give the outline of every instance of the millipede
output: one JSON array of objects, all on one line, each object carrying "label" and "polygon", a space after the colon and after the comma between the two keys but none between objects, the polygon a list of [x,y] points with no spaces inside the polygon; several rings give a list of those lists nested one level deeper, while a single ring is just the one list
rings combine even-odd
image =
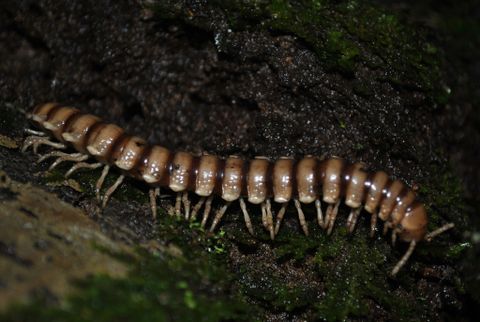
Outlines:
[{"label": "millipede", "polygon": [[[173,152],[159,145],[150,145],[142,138],[127,134],[120,126],[104,122],[97,116],[86,114],[73,107],[50,102],[38,105],[27,116],[37,129],[25,129],[30,134],[25,140],[21,151],[25,151],[31,146],[36,155],[40,145],[52,146],[54,150],[41,156],[39,162],[56,157],[50,169],[65,161],[75,162],[73,166],[65,173],[66,178],[81,168],[94,169],[104,167],[96,185],[96,196],[103,209],[111,196],[127,176],[145,182],[149,187],[150,204],[153,217],[157,217],[157,199],[160,194],[160,188],[167,188],[176,193],[175,205],[170,212],[194,221],[203,207],[202,226],[210,222],[210,231],[215,231],[230,204],[238,200],[248,230],[253,236],[254,230],[246,203],[260,205],[262,224],[273,240],[278,233],[288,205],[293,201],[303,234],[309,235],[308,225],[301,204],[314,204],[318,225],[330,235],[336,220],[341,200],[351,209],[346,224],[348,232],[353,232],[362,208],[371,215],[369,235],[374,236],[378,217],[384,222],[383,234],[392,229],[392,245],[398,239],[409,243],[408,249],[391,271],[393,277],[404,266],[418,243],[423,240],[428,241],[454,226],[451,222],[427,234],[428,217],[424,205],[418,201],[415,192],[400,180],[393,180],[383,171],[367,172],[363,163],[349,163],[338,157],[322,158],[308,156],[298,159],[283,157],[273,161],[265,157],[256,157],[248,161],[235,155],[224,158],[207,154],[196,156],[186,152]],[[102,197],[100,192],[106,177],[112,167],[116,167],[120,174],[114,184],[107,189]],[[223,200],[223,205],[214,211],[214,216],[210,217],[214,195]],[[195,193],[199,198],[195,205],[191,204],[189,193]],[[281,205],[275,217],[272,209],[272,201]],[[74,153],[62,152],[69,148],[75,149]],[[93,158],[96,162],[85,162]]]}]

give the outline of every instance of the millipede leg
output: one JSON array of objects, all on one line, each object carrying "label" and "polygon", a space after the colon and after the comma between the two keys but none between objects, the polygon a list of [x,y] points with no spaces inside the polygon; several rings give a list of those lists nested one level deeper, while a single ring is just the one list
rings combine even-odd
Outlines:
[{"label": "millipede leg", "polygon": [[325,223],[323,217],[323,213],[321,207],[321,201],[318,199],[315,200],[315,205],[317,213],[317,219],[318,223],[321,228],[325,228]]},{"label": "millipede leg", "polygon": [[79,162],[75,164],[65,173],[65,177],[67,178],[73,174],[73,173],[79,169],[84,168],[95,169],[103,165],[102,163],[93,163]]},{"label": "millipede leg", "polygon": [[299,200],[298,199],[294,199],[294,203],[297,210],[299,221],[303,231],[306,236],[308,236],[309,235],[308,228],[303,211],[301,208],[301,204]]},{"label": "millipede leg", "polygon": [[331,214],[333,209],[333,205],[329,204],[328,204],[325,215],[325,229],[327,229],[329,227]]},{"label": "millipede leg", "polygon": [[185,214],[185,219],[188,220],[190,216],[190,209],[191,203],[189,199],[188,198],[188,192],[184,191],[182,195],[182,201],[184,206]]},{"label": "millipede leg", "polygon": [[265,229],[268,229],[267,216],[265,204],[265,202],[264,202],[262,203],[261,204],[262,220],[262,224]]},{"label": "millipede leg", "polygon": [[192,210],[190,220],[195,220],[199,211],[205,202],[206,201],[206,197],[201,197],[199,201],[195,205]]},{"label": "millipede leg", "polygon": [[340,200],[333,205],[329,205],[328,209],[327,210],[327,214],[328,214],[330,208],[330,215],[328,216],[329,218],[327,234],[330,235],[333,229],[334,224],[338,213],[339,203],[340,205]]},{"label": "millipede leg", "polygon": [[378,217],[376,213],[372,213],[371,216],[371,224],[370,237],[372,237],[373,239],[376,229],[377,229],[376,225],[377,223],[377,219]]},{"label": "millipede leg", "polygon": [[356,209],[352,209],[347,220],[347,225],[346,225],[349,232],[350,233],[352,233],[354,229],[360,213],[361,209],[362,208],[354,208]]},{"label": "millipede leg", "polygon": [[284,217],[288,203],[288,202],[284,203],[283,203],[277,215],[276,220],[275,230],[275,234],[278,234],[280,227],[282,221]]},{"label": "millipede leg", "polygon": [[174,213],[178,218],[181,214],[181,209],[182,193],[180,192],[178,192],[176,196],[175,208],[174,209]]},{"label": "millipede leg", "polygon": [[77,153],[70,154],[60,151],[53,151],[43,155],[41,155],[37,161],[35,162],[40,163],[49,158],[56,157],[66,157],[70,156],[75,157],[79,155],[83,155],[82,156],[85,154]]},{"label": "millipede leg", "polygon": [[49,170],[53,170],[56,166],[62,162],[66,161],[81,162],[86,160],[90,157],[89,156],[85,154],[79,153],[68,154],[61,151],[55,151],[48,153],[39,158],[40,159],[36,162],[38,163],[42,162],[47,159],[53,157],[59,157],[50,165]]},{"label": "millipede leg", "polygon": [[96,184],[96,188],[95,193],[96,191],[96,197],[99,202],[101,199],[100,195],[100,191],[103,185],[105,179],[109,171],[110,167],[109,165],[105,165],[102,171],[102,173],[99,179]]},{"label": "millipede leg", "polygon": [[51,146],[58,149],[65,149],[66,147],[63,143],[53,142],[48,139],[48,137],[42,136],[28,136],[24,141],[21,151],[24,152],[31,146],[33,146],[33,150],[35,154],[37,154],[38,148],[41,145],[46,145]]},{"label": "millipede leg", "polygon": [[203,216],[201,224],[201,227],[205,227],[207,221],[210,213],[211,211],[211,205],[213,200],[213,196],[211,196],[207,198],[205,205]]},{"label": "millipede leg", "polygon": [[397,233],[398,233],[397,229],[393,229],[392,231],[391,240],[392,246],[396,246],[395,245],[397,238]]},{"label": "millipede leg", "polygon": [[46,136],[46,133],[39,131],[31,129],[24,129],[24,132],[29,134],[33,136],[37,136],[44,137]]},{"label": "millipede leg", "polygon": [[124,175],[120,175],[112,186],[108,188],[103,197],[102,206],[102,208],[105,208],[111,196],[115,191],[121,184],[123,181],[125,177]]},{"label": "millipede leg", "polygon": [[273,240],[275,236],[273,222],[273,216],[271,207],[271,203],[270,199],[267,199],[265,202],[266,213],[267,225],[266,229],[270,232],[270,236],[272,240]]},{"label": "millipede leg", "polygon": [[440,234],[454,227],[455,226],[453,223],[449,223],[427,234],[424,239],[430,242],[431,240]]},{"label": "millipede leg", "polygon": [[231,202],[226,202],[216,213],[214,219],[210,228],[210,232],[213,232],[218,224],[219,224],[227,209]]},{"label": "millipede leg", "polygon": [[247,228],[251,235],[254,235],[254,232],[252,223],[246,207],[246,205],[243,199],[244,198],[239,198],[240,206],[244,216],[244,220]]},{"label": "millipede leg", "polygon": [[58,158],[50,165],[49,170],[53,170],[56,166],[62,162],[66,161],[81,162],[86,160],[90,157],[87,155],[85,155],[80,153],[76,153],[68,156],[60,157]]},{"label": "millipede leg", "polygon": [[153,219],[155,220],[157,216],[157,206],[156,199],[160,194],[160,188],[156,187],[158,188],[155,188],[149,189],[150,207],[151,207],[152,215]]},{"label": "millipede leg", "polygon": [[406,263],[413,252],[415,248],[416,244],[416,243],[414,240],[410,242],[410,245],[407,251],[404,255],[395,266],[392,271],[391,274],[391,276],[395,276],[398,272]]}]

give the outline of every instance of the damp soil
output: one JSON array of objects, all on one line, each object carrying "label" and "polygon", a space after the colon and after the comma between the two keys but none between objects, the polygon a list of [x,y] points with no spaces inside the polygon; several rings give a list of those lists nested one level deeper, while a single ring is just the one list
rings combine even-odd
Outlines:
[{"label": "damp soil", "polygon": [[[3,318],[11,320],[66,318],[111,320],[153,317],[166,321],[202,315],[206,320],[446,320],[454,317],[468,321],[479,298],[475,283],[479,234],[471,215],[478,193],[478,150],[472,148],[478,135],[478,87],[473,86],[479,70],[464,62],[475,59],[454,46],[456,37],[441,38],[454,32],[450,29],[423,25],[410,12],[424,12],[410,3],[400,8],[354,2],[304,1],[142,1],[132,2],[100,1],[41,1],[8,2],[0,4],[0,135],[0,167],[12,180],[36,185],[83,211],[81,215],[98,224],[102,233],[121,245],[140,248],[138,257],[127,259],[132,271],[122,278],[102,276],[80,282],[75,296],[51,293],[57,299],[44,308],[42,296],[14,300]],[[160,218],[155,222],[150,215],[146,185],[128,179],[103,212],[99,211],[92,188],[100,171],[77,174],[70,182],[61,177],[67,166],[48,172],[46,163],[37,164],[35,155],[18,151],[24,128],[29,127],[23,114],[37,103],[57,100],[103,117],[156,144],[198,154],[205,152],[226,156],[234,154],[247,158],[312,155],[340,156],[348,160],[364,162],[370,170],[383,170],[415,187],[430,212],[430,230],[451,221],[458,227],[430,244],[423,244],[397,278],[390,278],[387,273],[406,249],[405,245],[390,246],[388,237],[368,238],[369,219],[363,215],[353,236],[342,228],[349,210],[341,207],[339,223],[330,238],[314,225],[314,211],[306,209],[312,236],[302,236],[292,208],[279,236],[272,242],[262,230],[257,207],[250,207],[258,236],[250,237],[243,225],[238,205],[230,208],[219,233],[207,234],[195,224],[169,218],[166,213],[175,196],[165,190],[162,194]],[[0,191],[0,198],[15,199],[9,190]],[[125,303],[124,311],[117,308],[119,302]],[[116,180],[113,172],[106,183]]]}]

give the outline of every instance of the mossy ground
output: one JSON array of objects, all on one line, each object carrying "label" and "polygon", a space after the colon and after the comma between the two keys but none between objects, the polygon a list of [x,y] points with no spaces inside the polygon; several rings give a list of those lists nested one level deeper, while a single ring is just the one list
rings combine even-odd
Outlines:
[{"label": "mossy ground", "polygon": [[[293,209],[289,210],[280,234],[274,242],[270,241],[257,216],[253,217],[257,235],[253,239],[245,230],[238,207],[232,207],[225,219],[221,232],[213,235],[205,233],[197,224],[169,218],[164,210],[155,224],[149,216],[145,187],[129,181],[122,186],[103,215],[86,212],[105,226],[105,231],[115,236],[117,230],[135,226],[135,237],[120,235],[129,242],[151,245],[139,251],[139,257],[126,259],[132,266],[126,279],[96,276],[78,282],[77,292],[53,305],[45,305],[43,298],[29,305],[14,306],[1,317],[5,320],[100,320],[185,320],[202,318],[207,321],[224,320],[281,320],[304,319],[343,320],[350,319],[422,321],[447,316],[460,310],[464,286],[455,264],[469,246],[462,238],[461,231],[469,225],[463,210],[462,190],[444,161],[434,165],[427,162],[420,144],[413,152],[404,132],[394,132],[413,122],[410,134],[414,141],[426,135],[415,126],[422,122],[407,118],[409,113],[427,113],[427,120],[434,114],[432,106],[441,105],[448,96],[441,74],[441,51],[411,28],[405,26],[397,17],[372,6],[354,1],[335,3],[328,1],[202,1],[157,1],[152,8],[161,24],[176,25],[171,29],[161,29],[160,33],[175,34],[175,29],[187,25],[197,29],[185,29],[210,40],[210,32],[214,35],[216,52],[231,54],[238,45],[223,34],[229,30],[253,32],[259,29],[274,35],[293,35],[304,49],[313,51],[320,60],[321,70],[330,73],[324,93],[337,92],[333,99],[339,110],[334,112],[335,130],[319,127],[314,130],[317,137],[325,137],[331,153],[348,145],[344,137],[354,140],[359,137],[355,123],[360,128],[370,127],[378,141],[359,140],[346,156],[353,158],[359,155],[380,165],[378,154],[387,155],[388,164],[406,163],[393,170],[409,179],[418,175],[423,183],[420,192],[431,213],[431,229],[451,220],[458,225],[458,232],[445,235],[432,244],[419,246],[409,263],[396,279],[389,278],[388,272],[405,251],[405,245],[390,246],[388,237],[368,238],[368,217],[363,215],[354,234],[349,236],[343,227],[348,210],[342,206],[339,223],[330,237],[314,225],[314,213],[306,209],[311,231],[310,237],[301,235]],[[105,101],[123,100],[149,106],[151,100],[131,94],[140,88],[150,94],[160,93],[154,80],[147,77],[133,86],[124,79],[125,84],[104,88],[105,81],[95,83],[96,73],[106,70],[112,84],[122,83],[121,72],[116,69],[109,71],[110,47],[108,53],[100,58],[86,54],[88,68],[93,69],[93,78],[59,93],[53,91],[52,97],[90,99],[92,95],[99,101],[107,93],[128,92]],[[68,167],[63,166],[39,180],[32,175],[28,164],[34,157],[28,157],[17,164],[6,164],[13,172],[35,182],[48,185],[66,199],[89,210],[89,204],[95,204],[93,187],[100,171],[78,173],[73,177],[79,184],[81,193],[56,185],[63,182],[62,174]],[[401,111],[389,108],[374,110],[375,106],[363,105],[379,95],[374,80],[400,93]],[[258,131],[273,132],[283,129],[282,117],[290,121],[297,110],[279,109],[257,121]],[[222,66],[206,70],[211,74],[222,67],[229,73],[241,75],[241,70],[251,68],[252,61],[265,59],[257,52],[244,54],[240,69]],[[295,85],[293,97],[314,98],[305,106],[315,106],[319,100],[314,94],[324,89],[308,83],[304,87]],[[18,114],[8,114],[9,121],[1,123],[8,133],[18,131]],[[257,136],[264,140],[265,153],[282,153],[281,143],[271,144],[268,137]],[[188,135],[190,144],[210,144],[200,130]],[[129,104],[123,109],[112,109],[113,118],[126,123]],[[311,108],[298,112],[317,117],[328,115],[329,109]],[[138,61],[129,61],[141,79],[155,65],[136,69]],[[197,102],[217,102],[215,96],[197,94]],[[281,107],[284,101],[295,106],[286,96],[273,96],[274,103]],[[251,97],[243,93],[233,97],[256,107]],[[181,107],[177,112],[192,131],[192,122]],[[300,69],[294,76],[301,80],[318,77],[315,73],[309,76]],[[80,89],[92,83],[101,89],[93,94]],[[200,41],[193,43],[202,53],[211,50]],[[49,96],[41,91],[27,98],[36,100]],[[16,152],[5,152],[4,157],[25,158]],[[294,131],[287,132],[287,140],[299,141]],[[251,153],[256,149],[236,147],[235,152]],[[159,109],[145,112],[144,122],[148,123],[151,116]],[[367,115],[364,124],[349,115]],[[118,173],[112,173],[107,179],[107,185],[115,180]],[[193,58],[184,53],[176,53],[186,61]],[[365,69],[373,70],[373,76],[362,74]],[[155,84],[153,92],[144,89],[151,83]],[[167,129],[170,124],[168,119],[159,125]],[[259,101],[260,110],[266,110],[265,101]],[[44,165],[35,165],[35,171],[44,170]],[[55,57],[64,57],[69,53],[61,51]],[[174,146],[183,139],[173,140],[168,143]],[[93,110],[98,109],[99,102],[93,101]],[[366,101],[352,100],[355,94]],[[218,144],[223,153],[231,151]],[[284,66],[275,66],[282,75]],[[379,93],[387,98],[393,92]],[[127,46],[108,43],[114,48]],[[172,68],[169,77],[179,72]],[[385,131],[383,121],[392,132]],[[340,78],[339,87],[332,85]],[[183,47],[174,42],[173,48]],[[69,46],[61,44],[62,51]],[[252,206],[252,213],[259,212]]]},{"label": "mossy ground", "polygon": [[189,227],[174,219],[164,218],[158,227],[163,240],[168,239],[168,245],[150,245],[149,250],[139,249],[137,257],[128,257],[123,254],[113,254],[111,255],[128,263],[131,269],[127,277],[120,279],[102,275],[75,282],[78,290],[66,299],[58,306],[45,306],[41,298],[32,304],[15,306],[0,317],[2,321],[150,321],[222,321],[226,320],[247,321],[254,311],[244,302],[242,294],[228,287],[233,277],[227,270],[225,263],[218,256],[221,241],[216,237],[206,237],[203,231]]}]

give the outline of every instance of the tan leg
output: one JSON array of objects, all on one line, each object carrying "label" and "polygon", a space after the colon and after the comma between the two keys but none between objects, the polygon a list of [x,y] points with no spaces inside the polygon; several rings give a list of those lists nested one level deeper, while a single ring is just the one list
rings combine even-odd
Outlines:
[{"label": "tan leg", "polygon": [[277,235],[279,231],[281,223],[284,217],[288,203],[288,202],[284,203],[283,203],[280,210],[279,211],[276,218],[275,233]]},{"label": "tan leg", "polygon": [[327,229],[329,225],[330,221],[331,213],[333,209],[333,205],[329,204],[328,204],[325,215],[325,229]]},{"label": "tan leg", "polygon": [[156,187],[158,188],[153,188],[149,189],[149,193],[150,203],[152,214],[153,219],[156,220],[157,214],[157,206],[156,199],[160,194],[160,188]]},{"label": "tan leg", "polygon": [[121,184],[123,181],[125,177],[124,175],[120,175],[112,186],[108,188],[104,196],[103,195],[102,208],[105,208],[111,196],[115,191]]},{"label": "tan leg", "polygon": [[398,272],[406,263],[413,252],[415,248],[416,244],[416,242],[411,240],[410,245],[407,251],[404,255],[395,266],[392,271],[391,274],[391,276],[395,276]]},{"label": "tan leg", "polygon": [[181,208],[182,194],[181,192],[177,192],[175,206],[175,212],[174,212],[177,217],[179,217],[181,214]]},{"label": "tan leg", "polygon": [[346,226],[348,232],[350,232],[350,226],[351,226],[354,214],[354,210],[352,207],[351,210],[347,219]]},{"label": "tan leg", "polygon": [[297,210],[299,221],[303,231],[306,236],[308,236],[309,235],[307,223],[306,224],[305,216],[301,208],[301,204],[298,199],[294,199],[294,203]]},{"label": "tan leg", "polygon": [[50,165],[49,170],[52,170],[58,165],[62,162],[66,161],[81,162],[86,160],[90,157],[89,156],[81,153],[78,153],[68,154],[61,151],[55,151],[48,153],[39,158],[40,159],[36,162],[38,163],[42,162],[47,159],[50,158],[55,157],[59,157]]},{"label": "tan leg", "polygon": [[270,232],[270,236],[273,241],[275,236],[274,230],[273,221],[273,215],[271,207],[271,203],[270,199],[267,199],[265,203],[266,205],[266,209],[267,225],[266,229]]},{"label": "tan leg", "polygon": [[101,201],[100,192],[102,187],[105,179],[109,171],[110,167],[109,165],[105,165],[102,171],[102,173],[99,179],[96,184],[96,188],[95,193],[96,191],[96,197],[99,202]]},{"label": "tan leg", "polygon": [[214,219],[210,228],[210,232],[213,232],[218,224],[219,224],[222,218],[231,202],[226,202],[216,213]]},{"label": "tan leg", "polygon": [[251,219],[248,213],[245,202],[244,202],[243,198],[240,198],[239,200],[241,209],[243,213],[246,226],[251,235],[254,235],[253,225],[252,224]]},{"label": "tan leg", "polygon": [[376,227],[378,215],[376,213],[372,213],[371,216],[371,224],[370,237],[372,237],[373,239],[376,229],[377,229]]},{"label": "tan leg", "polygon": [[62,162],[67,161],[77,162],[81,162],[86,160],[90,157],[88,155],[84,155],[80,153],[77,153],[73,154],[69,155],[71,156],[60,157],[58,158],[50,165],[49,170],[53,170],[56,166]]},{"label": "tan leg", "polygon": [[24,129],[24,132],[30,134],[32,136],[38,136],[43,137],[47,135],[46,133],[39,131],[31,129]]},{"label": "tan leg", "polygon": [[46,145],[51,146],[57,149],[64,149],[67,147],[62,143],[50,141],[48,137],[42,136],[28,136],[24,141],[24,143],[22,147],[22,152],[24,152],[31,146],[33,146],[33,150],[35,154],[37,154],[38,148],[41,145]]},{"label": "tan leg", "polygon": [[265,202],[264,202],[259,206],[261,206],[262,218],[262,224],[265,229],[267,229],[268,225],[267,220],[267,216]]},{"label": "tan leg", "polygon": [[318,223],[321,228],[325,228],[325,223],[323,217],[323,213],[321,207],[321,202],[318,198],[316,201],[315,199],[315,205],[317,213],[317,219]]},{"label": "tan leg", "polygon": [[211,205],[213,200],[213,196],[209,196],[206,201],[204,211],[202,220],[201,225],[201,227],[205,227],[207,221],[210,213],[211,211]]},{"label": "tan leg", "polygon": [[102,163],[90,163],[80,162],[75,164],[65,173],[65,177],[67,178],[73,174],[73,173],[79,169],[84,168],[95,169],[103,165]]},{"label": "tan leg", "polygon": [[347,220],[347,224],[346,225],[349,232],[350,233],[352,233],[354,229],[360,213],[361,209],[362,208],[355,208],[357,209],[352,209],[349,216]]},{"label": "tan leg", "polygon": [[397,238],[397,233],[398,233],[397,229],[393,229],[392,232],[391,238],[392,246],[396,246],[395,245]]},{"label": "tan leg", "polygon": [[333,227],[338,213],[339,203],[340,205],[340,200],[339,200],[333,205],[329,205],[329,208],[328,210],[327,208],[327,214],[329,211],[330,208],[330,210],[328,226],[327,234],[330,235],[333,230]]},{"label": "tan leg", "polygon": [[427,234],[424,239],[429,242],[434,238],[440,234],[454,227],[455,226],[453,223],[449,223]]},{"label": "tan leg", "polygon": [[185,214],[185,219],[188,220],[190,216],[190,209],[191,203],[189,199],[188,198],[188,193],[189,192],[185,191],[182,196],[182,201],[184,206]]},{"label": "tan leg", "polygon": [[206,201],[206,197],[201,197],[200,199],[194,207],[193,207],[191,215],[190,220],[193,221],[195,220],[199,211],[205,202]]},{"label": "tan leg", "polygon": [[55,150],[43,155],[41,155],[40,154],[39,159],[35,162],[40,163],[49,158],[56,157],[70,157],[68,156],[76,157],[79,155],[84,156],[84,154],[79,153],[75,153],[71,154],[60,151]]}]

